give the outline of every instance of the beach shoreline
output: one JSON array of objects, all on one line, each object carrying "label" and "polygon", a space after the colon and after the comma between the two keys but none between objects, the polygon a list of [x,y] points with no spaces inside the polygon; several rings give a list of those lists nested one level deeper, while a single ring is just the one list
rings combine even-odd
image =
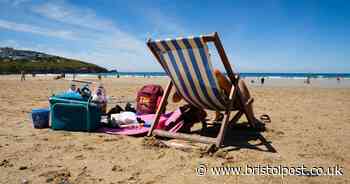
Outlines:
[{"label": "beach shoreline", "polygon": [[[338,82],[336,78],[310,78],[310,84],[305,84],[306,78],[295,78],[273,77],[264,77],[265,80],[263,86],[261,83],[261,77],[241,77],[248,85],[258,87],[264,86],[267,87],[294,87],[329,88],[350,88],[350,78],[343,78]],[[81,75],[76,75],[75,79],[78,80],[87,80],[87,81],[91,80],[96,82],[100,82],[112,80],[128,80],[129,78],[134,79],[132,78],[139,79],[150,79],[169,80],[168,76],[147,76],[137,75],[139,76],[131,75],[121,75],[120,77],[114,76],[102,76],[102,81],[98,80],[97,75],[93,74],[94,75],[86,74],[79,74]],[[28,74],[26,76],[26,80],[52,80],[59,74],[45,74],[33,76]],[[9,75],[0,75],[0,80],[20,80],[21,75],[15,74]],[[73,75],[67,74],[65,78],[60,80],[66,80],[68,81],[73,80]]]}]

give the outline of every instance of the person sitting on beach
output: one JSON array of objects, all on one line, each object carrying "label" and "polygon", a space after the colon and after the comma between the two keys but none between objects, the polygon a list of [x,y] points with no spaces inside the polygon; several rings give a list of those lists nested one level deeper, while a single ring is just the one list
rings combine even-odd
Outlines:
[{"label": "person sitting on beach", "polygon": [[[232,86],[232,84],[228,78],[217,69],[214,69],[214,74],[218,82],[219,86],[224,92],[228,97]],[[247,86],[244,81],[245,80],[239,80],[238,84],[239,86],[239,91],[242,96],[243,100],[243,102],[247,102],[251,97],[250,93]],[[249,104],[246,109],[246,116],[249,122],[253,122],[258,124],[261,123],[255,116],[252,104]],[[172,101],[175,103],[179,102],[182,100],[182,96],[176,91],[173,96]],[[217,111],[216,114],[215,121],[219,121],[223,119],[223,114]],[[238,103],[235,103],[234,105],[236,109],[240,108]]]}]

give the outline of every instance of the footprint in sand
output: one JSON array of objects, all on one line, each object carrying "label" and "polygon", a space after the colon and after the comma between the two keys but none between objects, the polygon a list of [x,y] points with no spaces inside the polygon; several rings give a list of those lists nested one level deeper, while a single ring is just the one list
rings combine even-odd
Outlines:
[{"label": "footprint in sand", "polygon": [[4,160],[0,162],[0,167],[4,167],[5,168],[9,167],[13,167],[13,166],[12,162],[11,164],[9,160],[5,159]]},{"label": "footprint in sand", "polygon": [[75,156],[74,158],[78,160],[84,160],[85,158],[86,157],[82,154]]},{"label": "footprint in sand", "polygon": [[113,171],[122,172],[124,170],[121,166],[115,165],[114,165],[111,170]]}]

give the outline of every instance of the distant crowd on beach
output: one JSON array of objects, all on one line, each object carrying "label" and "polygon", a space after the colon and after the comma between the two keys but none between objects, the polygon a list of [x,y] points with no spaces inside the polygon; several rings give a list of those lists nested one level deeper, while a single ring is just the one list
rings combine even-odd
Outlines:
[{"label": "distant crowd on beach", "polygon": [[[250,82],[252,84],[257,83],[261,85],[262,87],[265,83],[266,79],[267,78],[269,77],[263,77],[265,76],[258,78],[255,79],[257,80],[251,79]],[[305,84],[310,85],[311,83],[311,78],[313,77],[307,76],[305,80],[304,81]],[[338,84],[341,83],[342,78],[339,75],[338,77],[337,75],[336,80]]]},{"label": "distant crowd on beach", "polygon": [[[309,84],[311,84],[311,77],[309,76],[307,76],[306,81],[305,79],[304,83]],[[338,76],[336,78],[337,83],[339,84],[341,82],[341,78],[342,77]]]},{"label": "distant crowd on beach", "polygon": [[[59,74],[52,79],[56,80],[60,79],[64,79],[66,78],[66,74],[64,73],[60,73],[62,74]],[[20,75],[20,79],[21,81],[25,81],[26,79],[26,73],[23,71],[21,71]],[[73,80],[75,80],[78,74],[74,73],[72,75]],[[97,77],[98,80],[102,80],[102,75],[100,74],[98,74]],[[31,77],[36,77],[36,74],[34,73],[30,74],[33,76]],[[118,72],[116,75],[117,78],[120,78],[120,76]]]},{"label": "distant crowd on beach", "polygon": [[[265,81],[265,77],[264,77],[259,78],[261,79],[257,78],[257,81],[260,81],[260,84],[263,85],[264,85]],[[251,81],[250,79],[250,83],[254,84],[256,81],[252,79]]]}]

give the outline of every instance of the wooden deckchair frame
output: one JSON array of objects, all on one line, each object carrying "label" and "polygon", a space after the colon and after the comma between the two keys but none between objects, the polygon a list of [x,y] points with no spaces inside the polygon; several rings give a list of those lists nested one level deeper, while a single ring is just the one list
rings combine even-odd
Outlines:
[{"label": "wooden deckchair frame", "polygon": [[[239,74],[233,71],[226,54],[217,32],[212,34],[206,35],[202,37],[205,43],[213,42],[219,54],[221,60],[225,68],[227,74],[232,84],[229,96],[230,105],[233,106],[233,101],[235,97],[239,99],[240,108],[233,118],[230,120],[231,110],[225,110],[223,121],[221,125],[220,130],[217,137],[215,138],[197,135],[193,135],[182,133],[173,133],[163,130],[155,129],[155,128],[159,121],[161,114],[162,110],[164,109],[171,90],[173,86],[171,79],[166,88],[159,106],[156,112],[156,116],[154,121],[150,128],[147,136],[151,136],[154,135],[162,137],[174,138],[178,139],[187,140],[209,144],[215,144],[218,148],[222,146],[224,139],[225,134],[228,124],[235,123],[239,120],[241,116],[247,112],[246,107],[254,101],[251,97],[245,104],[240,93],[238,82],[239,82]],[[151,45],[151,40],[148,40],[147,45],[160,64],[162,62],[159,56],[155,50]],[[248,123],[253,123],[252,121]]]}]

